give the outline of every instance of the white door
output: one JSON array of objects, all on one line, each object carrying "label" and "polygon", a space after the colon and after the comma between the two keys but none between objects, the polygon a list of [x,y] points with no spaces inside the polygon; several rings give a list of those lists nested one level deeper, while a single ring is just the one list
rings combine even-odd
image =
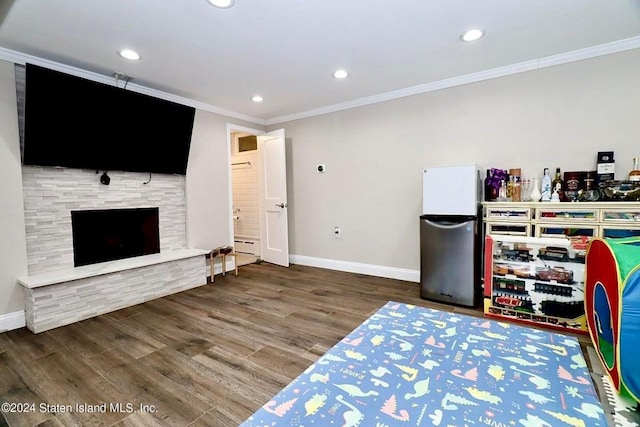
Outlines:
[{"label": "white door", "polygon": [[261,257],[264,261],[287,267],[289,266],[288,232],[288,221],[286,191],[286,168],[285,135],[284,129],[280,129],[258,136],[258,154],[260,158],[260,209]]}]

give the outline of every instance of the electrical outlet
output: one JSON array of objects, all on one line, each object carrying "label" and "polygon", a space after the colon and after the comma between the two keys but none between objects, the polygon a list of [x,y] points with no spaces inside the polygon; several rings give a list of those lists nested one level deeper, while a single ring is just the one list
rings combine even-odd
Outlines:
[{"label": "electrical outlet", "polygon": [[334,229],[334,236],[337,238],[341,238],[341,228],[339,226],[335,226]]}]

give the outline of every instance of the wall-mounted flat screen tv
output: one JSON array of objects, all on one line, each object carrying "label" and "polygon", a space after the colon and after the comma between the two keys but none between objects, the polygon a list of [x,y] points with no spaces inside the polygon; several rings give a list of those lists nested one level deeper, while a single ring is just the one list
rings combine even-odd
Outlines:
[{"label": "wall-mounted flat screen tv", "polygon": [[186,174],[195,110],[191,107],[101,83],[33,65],[26,64],[25,112],[23,162],[27,165],[56,166],[85,169]]}]

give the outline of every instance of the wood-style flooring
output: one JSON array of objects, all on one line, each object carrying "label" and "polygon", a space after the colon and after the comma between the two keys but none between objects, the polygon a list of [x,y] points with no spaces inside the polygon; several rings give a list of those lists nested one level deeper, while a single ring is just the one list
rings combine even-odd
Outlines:
[{"label": "wood-style flooring", "polygon": [[240,267],[240,275],[217,276],[214,283],[35,335],[25,328],[0,334],[0,402],[11,402],[22,413],[4,413],[8,426],[236,426],[258,409],[319,357],[389,300],[408,303],[481,317],[481,311],[438,304],[419,299],[419,284],[295,265],[285,268],[262,263]]}]

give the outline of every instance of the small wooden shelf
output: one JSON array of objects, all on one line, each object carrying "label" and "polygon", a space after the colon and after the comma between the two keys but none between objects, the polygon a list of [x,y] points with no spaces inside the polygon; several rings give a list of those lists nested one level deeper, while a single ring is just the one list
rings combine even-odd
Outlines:
[{"label": "small wooden shelf", "polygon": [[233,248],[231,248],[231,252],[221,252],[220,248],[212,249],[209,253],[210,266],[211,282],[215,282],[215,276],[214,269],[216,260],[219,259],[221,260],[221,267],[222,275],[225,276],[226,274],[226,257],[234,257],[234,265],[235,275],[238,276],[238,271],[237,254]]}]

